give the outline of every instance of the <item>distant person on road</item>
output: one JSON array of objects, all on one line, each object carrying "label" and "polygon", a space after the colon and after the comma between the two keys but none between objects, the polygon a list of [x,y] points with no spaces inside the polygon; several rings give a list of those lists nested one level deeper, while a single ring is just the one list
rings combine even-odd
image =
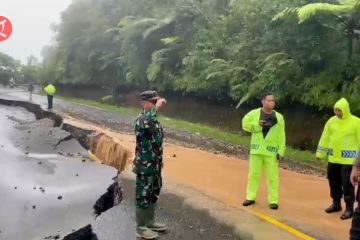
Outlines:
[{"label": "distant person on road", "polygon": [[28,88],[29,94],[29,101],[32,101],[32,96],[34,88],[32,80],[29,84]]},{"label": "distant person on road", "polygon": [[274,110],[275,106],[275,97],[271,94],[264,94],[262,97],[262,108],[255,109],[246,114],[242,120],[242,126],[244,130],[251,133],[251,140],[248,181],[246,201],[244,201],[243,206],[249,206],[255,203],[263,169],[265,169],[267,175],[268,197],[269,207],[274,210],[278,209],[279,205],[279,180],[278,161],[284,157],[286,147],[285,124],[283,116]]},{"label": "distant person on road", "polygon": [[15,80],[16,79],[12,78],[10,80],[10,88],[13,88],[15,85]]},{"label": "distant person on road", "polygon": [[168,226],[155,222],[155,208],[162,186],[162,178],[161,174],[163,163],[163,129],[157,118],[158,110],[166,104],[166,100],[162,98],[154,91],[148,90],[140,94],[140,100],[142,104],[143,110],[137,118],[135,122],[136,147],[135,152],[134,168],[133,170],[136,175],[136,198],[135,202],[136,206],[136,221],[137,225],[136,236],[146,239],[155,239],[159,237],[158,232],[166,231]]},{"label": "distant person on road", "polygon": [[350,240],[359,240],[360,238],[360,205],[359,207],[360,201],[360,195],[359,182],[360,158],[360,147],[359,147],[355,161],[352,170],[351,177],[350,179],[354,187],[358,186],[356,197],[356,201],[358,202],[358,205],[354,212],[353,218],[352,221],[352,226],[350,232]]},{"label": "distant person on road", "polygon": [[48,103],[48,108],[46,109],[51,110],[53,107],[53,98],[56,92],[56,89],[54,85],[51,84],[47,85],[44,89],[45,93],[46,91]]},{"label": "distant person on road", "polygon": [[327,178],[328,178],[330,189],[330,195],[333,201],[332,205],[325,210],[326,213],[332,213],[342,211],[341,200],[344,196],[346,206],[345,212],[341,215],[341,219],[344,220],[352,218],[355,198],[354,187],[350,180],[350,176],[352,169],[352,167],[360,141],[360,127],[359,118],[352,115],[350,109],[348,101],[344,98],[341,98],[334,106],[334,111],[335,115],[328,120],[326,124],[317,148],[316,157],[318,159],[328,158]]}]

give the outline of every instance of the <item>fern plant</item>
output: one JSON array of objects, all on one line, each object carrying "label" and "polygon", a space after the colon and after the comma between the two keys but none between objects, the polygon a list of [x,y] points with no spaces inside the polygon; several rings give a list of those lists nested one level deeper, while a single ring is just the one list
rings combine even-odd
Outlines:
[{"label": "fern plant", "polygon": [[347,49],[348,47],[347,56],[349,62],[352,58],[353,52],[354,41],[359,35],[360,21],[359,17],[360,5],[360,0],[339,0],[337,4],[323,3],[317,3],[309,4],[299,7],[291,8],[287,8],[279,13],[273,17],[273,22],[281,19],[285,19],[295,14],[298,19],[298,23],[301,24],[317,16],[328,15],[334,15],[340,19],[341,23],[344,27],[345,32],[348,39]]},{"label": "fern plant", "polygon": [[297,15],[299,24],[305,22],[313,17],[325,14],[341,15],[344,14],[353,14],[360,10],[360,0],[343,0],[338,2],[338,4],[322,3],[315,3],[309,4],[299,7],[291,8],[287,8],[274,16],[272,21],[275,21],[286,18],[290,15],[295,14]]}]

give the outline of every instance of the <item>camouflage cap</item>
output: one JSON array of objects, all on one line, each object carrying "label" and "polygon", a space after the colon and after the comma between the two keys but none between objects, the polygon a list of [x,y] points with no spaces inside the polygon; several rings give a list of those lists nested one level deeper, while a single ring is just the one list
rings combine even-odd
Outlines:
[{"label": "camouflage cap", "polygon": [[161,98],[156,91],[148,90],[146,91],[145,91],[141,93],[140,94],[140,100],[143,101],[152,101],[157,100]]}]

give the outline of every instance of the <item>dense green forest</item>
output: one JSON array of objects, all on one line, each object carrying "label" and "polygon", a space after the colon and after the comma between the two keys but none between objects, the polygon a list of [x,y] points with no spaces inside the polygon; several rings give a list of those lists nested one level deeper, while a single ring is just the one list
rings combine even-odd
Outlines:
[{"label": "dense green forest", "polygon": [[13,79],[18,84],[28,84],[29,82],[33,82],[40,81],[39,77],[40,71],[44,66],[39,65],[38,60],[33,56],[29,56],[27,59],[27,63],[23,64],[19,61],[8,55],[0,52],[0,84],[6,86],[10,84],[10,80]]},{"label": "dense green forest", "polygon": [[9,83],[10,79],[13,78],[19,77],[20,73],[21,65],[20,61],[18,61],[14,59],[10,56],[6,54],[0,52],[0,83],[4,85],[10,84]]},{"label": "dense green forest", "polygon": [[360,46],[359,42],[360,28],[360,0],[322,1],[304,0],[101,0],[76,0],[62,13],[62,23],[53,26],[54,34],[53,43],[42,50],[44,61],[36,65],[30,62],[24,69],[27,76],[44,81],[52,81],[60,84],[106,86],[114,90],[116,86],[136,87],[140,89],[151,88],[169,92],[176,91],[199,96],[206,96],[214,100],[230,99],[240,103],[255,100],[263,91],[272,92],[284,103],[300,103],[320,108],[332,106],[335,100],[341,96],[347,97],[359,113],[360,104],[355,104],[360,97]]}]

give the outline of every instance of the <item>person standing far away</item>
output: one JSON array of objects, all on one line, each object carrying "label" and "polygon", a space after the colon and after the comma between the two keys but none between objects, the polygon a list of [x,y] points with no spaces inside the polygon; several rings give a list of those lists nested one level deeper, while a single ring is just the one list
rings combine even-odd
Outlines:
[{"label": "person standing far away", "polygon": [[9,82],[10,82],[10,88],[14,88],[15,86],[15,79],[13,78],[11,78]]},{"label": "person standing far away", "polygon": [[136,175],[136,191],[135,196],[136,214],[136,220],[137,226],[136,233],[137,237],[147,239],[155,239],[159,237],[158,232],[162,232],[167,230],[167,226],[163,224],[155,222],[155,208],[162,186],[162,175],[161,175],[163,164],[163,129],[157,118],[158,110],[166,104],[166,100],[158,95],[156,91],[147,90],[139,95],[143,110],[137,118],[135,122],[136,147],[135,151],[134,168],[133,170]]},{"label": "person standing far away", "polygon": [[53,98],[56,92],[56,89],[54,85],[50,84],[48,84],[44,89],[45,93],[46,91],[48,103],[48,108],[46,109],[51,110],[53,106]]},{"label": "person standing far away", "polygon": [[335,115],[328,120],[325,126],[317,148],[316,157],[318,159],[328,158],[327,176],[330,188],[330,195],[333,201],[332,205],[325,210],[326,213],[332,213],[342,211],[341,202],[342,197],[344,197],[346,208],[345,212],[341,215],[341,219],[344,220],[352,218],[353,214],[353,209],[355,198],[354,187],[351,182],[350,178],[352,167],[360,141],[360,129],[359,118],[352,115],[350,109],[348,101],[344,98],[341,98],[334,106],[334,111]]},{"label": "person standing far away", "polygon": [[28,87],[29,95],[29,101],[32,101],[32,96],[34,88],[33,83],[31,80]]},{"label": "person standing far away", "polygon": [[359,240],[360,238],[360,195],[359,182],[360,158],[360,148],[359,146],[354,164],[352,170],[350,180],[354,187],[358,186],[357,187],[356,201],[358,202],[358,205],[354,212],[351,229],[350,232],[350,240]]},{"label": "person standing far away", "polygon": [[255,109],[246,114],[242,120],[242,124],[243,130],[251,133],[251,139],[248,182],[246,199],[243,203],[243,206],[249,206],[255,203],[263,169],[265,169],[267,177],[268,195],[268,200],[270,209],[277,210],[279,206],[279,176],[278,161],[283,159],[284,157],[286,147],[285,124],[283,116],[274,110],[275,106],[275,97],[271,94],[264,94],[262,97],[262,108]]}]

